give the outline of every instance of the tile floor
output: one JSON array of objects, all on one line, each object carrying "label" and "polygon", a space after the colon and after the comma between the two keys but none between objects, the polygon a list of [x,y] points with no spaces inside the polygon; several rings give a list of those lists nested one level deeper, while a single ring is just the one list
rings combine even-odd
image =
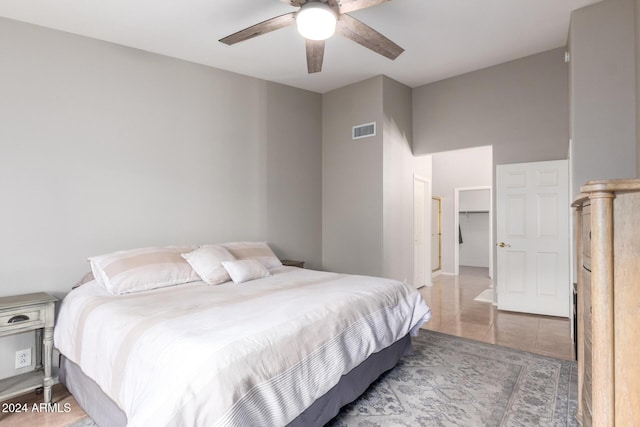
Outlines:
[{"label": "tile floor", "polygon": [[[421,288],[420,292],[432,309],[432,319],[423,328],[554,357],[573,360],[573,348],[570,335],[570,324],[568,319],[498,311],[491,303],[474,301],[477,296],[492,284],[487,268],[461,267],[460,276],[440,275],[434,279],[434,286]],[[42,426],[55,427],[69,426],[87,416],[63,385],[58,384],[54,386],[53,401],[58,404],[59,412],[0,413],[0,426],[7,427]],[[30,409],[33,404],[42,402],[42,395],[32,393],[11,400],[13,402],[26,403]]]},{"label": "tile floor", "polygon": [[420,292],[432,310],[432,319],[422,327],[431,330],[527,351],[548,356],[572,360],[574,359],[569,319],[500,311],[491,303],[474,300],[480,293],[492,285],[492,281],[488,276],[488,268],[460,267],[460,276],[440,275],[433,279],[433,286],[420,288]]}]

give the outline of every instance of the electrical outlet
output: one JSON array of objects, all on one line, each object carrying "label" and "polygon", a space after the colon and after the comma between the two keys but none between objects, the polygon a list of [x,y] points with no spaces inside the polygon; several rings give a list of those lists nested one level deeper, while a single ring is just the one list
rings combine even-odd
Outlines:
[{"label": "electrical outlet", "polygon": [[31,365],[31,347],[26,349],[16,351],[15,358],[15,369],[17,369],[27,367]]}]

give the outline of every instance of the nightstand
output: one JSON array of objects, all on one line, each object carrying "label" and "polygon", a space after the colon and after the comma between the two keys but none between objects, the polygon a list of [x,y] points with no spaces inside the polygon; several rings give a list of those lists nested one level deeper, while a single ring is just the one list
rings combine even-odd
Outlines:
[{"label": "nightstand", "polygon": [[304,261],[288,260],[284,259],[286,260],[281,260],[283,266],[288,266],[295,267],[304,268]]},{"label": "nightstand", "polygon": [[15,334],[31,331],[35,331],[36,335],[35,362],[35,370],[33,371],[0,380],[0,401],[31,391],[40,387],[44,387],[44,402],[48,404],[51,400],[51,388],[53,384],[52,369],[53,333],[55,307],[55,303],[58,299],[46,293],[34,293],[0,298],[0,337]]}]

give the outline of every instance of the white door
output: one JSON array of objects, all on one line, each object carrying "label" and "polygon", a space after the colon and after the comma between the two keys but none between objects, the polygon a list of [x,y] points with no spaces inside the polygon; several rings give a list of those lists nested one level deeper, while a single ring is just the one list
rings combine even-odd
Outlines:
[{"label": "white door", "polygon": [[502,165],[496,167],[497,229],[497,271],[498,309],[564,317],[569,317],[570,280],[569,273],[569,219],[568,160]]},{"label": "white door", "polygon": [[441,266],[441,201],[440,197],[432,197],[431,212],[431,261],[432,271],[440,270]]},{"label": "white door", "polygon": [[414,180],[414,284],[416,288],[426,285],[425,281],[426,275],[425,228],[425,204],[426,182],[416,177]]}]

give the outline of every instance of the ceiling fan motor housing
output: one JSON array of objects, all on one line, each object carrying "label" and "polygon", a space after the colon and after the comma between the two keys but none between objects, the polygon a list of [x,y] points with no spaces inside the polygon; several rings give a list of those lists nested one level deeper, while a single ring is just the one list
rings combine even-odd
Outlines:
[{"label": "ceiling fan motor housing", "polygon": [[296,16],[296,21],[298,32],[305,38],[309,40],[325,40],[331,37],[335,32],[337,21],[337,14],[328,4],[318,1],[311,1],[302,5]]}]

